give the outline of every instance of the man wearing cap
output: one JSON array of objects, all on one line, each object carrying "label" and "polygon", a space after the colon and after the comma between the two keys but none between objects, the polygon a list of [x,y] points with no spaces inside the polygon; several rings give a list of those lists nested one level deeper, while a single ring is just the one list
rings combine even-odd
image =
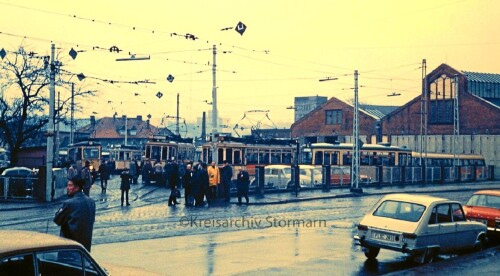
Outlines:
[{"label": "man wearing cap", "polygon": [[77,177],[68,180],[67,187],[67,194],[69,198],[63,204],[63,205],[56,213],[53,221],[61,227],[60,232],[60,236],[74,240],[81,244],[90,252],[91,248],[93,227],[95,220],[95,211],[96,209],[94,200],[85,195],[82,191],[84,184],[84,180]]}]

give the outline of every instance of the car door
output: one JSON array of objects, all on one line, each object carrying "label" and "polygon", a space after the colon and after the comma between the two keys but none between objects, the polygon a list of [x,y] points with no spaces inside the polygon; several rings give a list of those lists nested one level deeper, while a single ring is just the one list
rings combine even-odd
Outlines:
[{"label": "car door", "polygon": [[446,203],[437,205],[437,220],[439,227],[439,242],[440,250],[445,252],[448,251],[453,251],[456,247],[455,243],[456,241],[456,225],[453,221],[452,216],[451,207],[449,203]]},{"label": "car door", "polygon": [[475,233],[471,228],[470,230],[470,225],[467,221],[461,205],[457,203],[452,203],[451,206],[452,217],[455,224],[456,231],[455,238],[456,239],[455,244],[456,249],[472,248],[476,240]]}]

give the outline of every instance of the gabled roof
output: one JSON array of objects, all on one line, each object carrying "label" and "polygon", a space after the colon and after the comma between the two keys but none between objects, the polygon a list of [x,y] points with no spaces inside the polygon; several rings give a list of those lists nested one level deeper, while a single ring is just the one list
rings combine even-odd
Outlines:
[{"label": "gabled roof", "polygon": [[462,71],[462,73],[466,76],[469,81],[487,82],[494,83],[500,83],[500,74],[484,73],[474,72]]},{"label": "gabled roof", "polygon": [[382,118],[388,114],[389,114],[398,108],[398,106],[388,106],[370,105],[360,104],[359,107],[368,113],[369,113],[379,118]]},{"label": "gabled roof", "polygon": [[[110,139],[121,139],[125,136],[118,131],[125,129],[125,119],[121,118],[105,117],[104,118],[96,120],[94,125],[91,123],[79,129],[78,128],[78,132],[89,133],[91,134],[92,138],[101,139],[105,138]],[[129,138],[147,138],[153,135],[158,133],[158,129],[147,121],[142,120],[137,118],[127,118],[126,122],[128,130],[136,130],[136,135],[127,134]]]}]

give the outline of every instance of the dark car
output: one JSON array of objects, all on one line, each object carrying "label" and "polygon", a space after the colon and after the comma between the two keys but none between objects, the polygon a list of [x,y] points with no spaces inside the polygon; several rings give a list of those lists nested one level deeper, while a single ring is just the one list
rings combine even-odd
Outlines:
[{"label": "dark car", "polygon": [[157,275],[144,270],[126,267],[119,267],[111,265],[105,265],[105,268],[97,262],[83,246],[76,242],[71,240],[52,235],[29,231],[7,230],[0,230],[0,275],[65,275],[90,275],[95,276],[110,275]]},{"label": "dark car", "polygon": [[8,180],[8,196],[16,198],[22,197],[23,198],[29,197],[33,197],[34,185],[37,179],[37,175],[35,171],[26,167],[12,167],[14,168],[9,168],[3,171],[1,175],[4,184]]}]

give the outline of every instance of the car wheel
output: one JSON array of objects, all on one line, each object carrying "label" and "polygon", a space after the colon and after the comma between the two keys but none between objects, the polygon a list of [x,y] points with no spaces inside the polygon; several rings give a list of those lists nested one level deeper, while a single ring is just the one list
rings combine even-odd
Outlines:
[{"label": "car wheel", "polygon": [[375,259],[378,255],[380,251],[380,248],[368,246],[367,245],[366,250],[364,253],[366,257],[370,260],[371,260]]},{"label": "car wheel", "polygon": [[424,264],[428,264],[433,262],[434,258],[436,255],[436,251],[431,249],[428,249],[424,254],[423,262]]},{"label": "car wheel", "polygon": [[487,240],[485,236],[483,235],[481,236],[480,236],[476,242],[475,246],[474,251],[481,251],[485,249],[486,247]]}]

